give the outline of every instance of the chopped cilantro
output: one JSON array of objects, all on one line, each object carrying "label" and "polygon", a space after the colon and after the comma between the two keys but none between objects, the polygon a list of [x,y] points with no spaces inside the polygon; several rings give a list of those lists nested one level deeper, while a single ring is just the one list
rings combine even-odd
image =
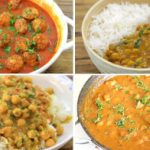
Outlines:
[{"label": "chopped cilantro", "polygon": [[98,111],[97,117],[93,119],[92,118],[92,122],[96,123],[100,122],[102,118],[102,114],[99,112]]},{"label": "chopped cilantro", "polygon": [[119,128],[123,128],[125,125],[125,119],[123,118],[121,119],[117,121],[116,120],[116,124]]},{"label": "chopped cilantro", "polygon": [[10,46],[6,46],[4,49],[5,53],[9,54],[11,49],[11,47]]},{"label": "chopped cilantro", "polygon": [[97,99],[96,101],[96,105],[98,108],[98,110],[103,110],[104,106],[102,103],[103,102],[99,102],[101,101]]},{"label": "chopped cilantro", "polygon": [[122,104],[118,104],[112,108],[119,114],[124,115],[125,108],[124,107]]}]

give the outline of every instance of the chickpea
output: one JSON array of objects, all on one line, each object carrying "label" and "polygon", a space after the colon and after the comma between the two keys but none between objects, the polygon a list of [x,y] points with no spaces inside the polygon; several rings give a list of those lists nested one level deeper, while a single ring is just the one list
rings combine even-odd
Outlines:
[{"label": "chickpea", "polygon": [[4,120],[4,124],[7,126],[9,126],[13,125],[13,121],[9,119],[5,119],[7,120]]},{"label": "chickpea", "polygon": [[30,103],[26,100],[23,100],[21,103],[23,107],[28,107]]},{"label": "chickpea", "polygon": [[27,122],[23,119],[18,119],[17,124],[19,127],[23,127],[26,123]]},{"label": "chickpea", "polygon": [[51,95],[55,93],[54,92],[53,88],[49,88],[45,90]]},{"label": "chickpea", "polygon": [[28,118],[30,116],[29,111],[28,109],[24,109],[22,113],[22,117],[24,118]]},{"label": "chickpea", "polygon": [[16,105],[17,103],[18,105],[21,101],[21,98],[17,95],[13,95],[11,98],[11,102]]},{"label": "chickpea", "polygon": [[34,139],[36,136],[37,135],[35,130],[31,130],[27,132],[27,134],[30,139]]},{"label": "chickpea", "polygon": [[12,127],[5,127],[3,128],[4,134],[5,137],[10,137],[12,133],[13,132]]},{"label": "chickpea", "polygon": [[9,95],[6,93],[4,93],[2,98],[4,102],[5,101],[9,101],[11,99],[10,95]]},{"label": "chickpea", "polygon": [[46,140],[51,137],[51,135],[49,131],[45,130],[41,132],[40,137],[44,140]]},{"label": "chickpea", "polygon": [[45,142],[46,146],[47,147],[53,147],[51,146],[55,145],[55,141],[54,140],[50,138],[51,139],[46,140],[46,144]]},{"label": "chickpea", "polygon": [[15,81],[14,83],[11,79],[8,78],[4,78],[4,84],[9,87],[10,87],[15,85]]},{"label": "chickpea", "polygon": [[24,76],[23,81],[28,83],[32,83],[32,78],[28,77],[25,77]]},{"label": "chickpea", "polygon": [[8,110],[7,104],[5,103],[1,103],[0,106],[0,114],[3,114],[7,112]]},{"label": "chickpea", "polygon": [[21,109],[19,108],[15,108],[13,111],[13,115],[16,117],[20,117],[22,113]]},{"label": "chickpea", "polygon": [[59,124],[56,126],[57,135],[59,136],[63,134],[64,130],[63,126]]},{"label": "chickpea", "polygon": [[33,112],[36,112],[36,108],[37,110],[36,105],[32,104],[27,108]]}]

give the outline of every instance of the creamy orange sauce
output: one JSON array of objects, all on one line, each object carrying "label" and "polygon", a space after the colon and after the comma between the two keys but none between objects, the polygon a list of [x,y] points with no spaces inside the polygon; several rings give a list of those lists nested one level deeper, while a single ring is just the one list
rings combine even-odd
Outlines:
[{"label": "creamy orange sauce", "polygon": [[108,148],[112,150],[150,150],[150,76],[115,76],[98,87],[88,94],[81,105],[80,110],[80,116],[83,124],[86,128],[91,136],[99,143],[104,145]]}]

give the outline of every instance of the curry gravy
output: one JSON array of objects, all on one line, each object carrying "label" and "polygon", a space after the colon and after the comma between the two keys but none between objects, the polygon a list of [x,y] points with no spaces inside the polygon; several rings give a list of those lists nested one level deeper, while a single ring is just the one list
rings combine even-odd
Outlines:
[{"label": "curry gravy", "polygon": [[99,143],[103,144],[108,148],[112,150],[150,150],[150,76],[116,76],[106,81],[87,96],[84,101],[81,105],[80,110],[80,116],[83,124],[88,131],[91,136]]}]

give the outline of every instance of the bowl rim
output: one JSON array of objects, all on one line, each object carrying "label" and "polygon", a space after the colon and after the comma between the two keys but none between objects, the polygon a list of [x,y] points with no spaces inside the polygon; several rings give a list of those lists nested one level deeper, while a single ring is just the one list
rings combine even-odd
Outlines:
[{"label": "bowl rim", "polygon": [[[84,124],[81,118],[80,108],[82,104],[83,100],[84,102],[83,97],[86,97],[87,94],[84,95],[83,93],[86,91],[87,92],[91,90],[90,88],[92,88],[97,82],[97,80],[101,80],[100,78],[108,77],[112,75],[106,75],[102,74],[100,75],[91,75],[84,84],[83,84],[78,97],[77,106],[77,111],[78,121],[81,125],[83,129],[90,138],[93,143],[97,146],[103,149],[104,150],[110,150],[110,148],[109,148],[96,140],[90,133]],[[104,81],[102,82],[104,82],[108,79],[104,79]]]},{"label": "bowl rim", "polygon": [[84,28],[86,25],[85,23],[88,18],[93,16],[91,14],[92,12],[95,8],[96,7],[101,4],[104,0],[100,0],[97,2],[93,4],[95,5],[92,5],[86,14],[83,20],[81,29],[82,33],[82,36],[86,51],[89,52],[91,52],[99,61],[103,61],[106,65],[112,66],[110,67],[116,68],[121,70],[132,71],[141,72],[145,71],[148,72],[146,71],[150,72],[150,68],[136,68],[126,67],[119,65],[113,63],[105,59],[94,51],[87,43],[88,43],[87,40],[87,39],[84,32]]},{"label": "bowl rim", "polygon": [[[52,64],[56,61],[63,51],[63,47],[66,42],[67,42],[68,32],[68,28],[64,13],[63,12],[62,10],[54,0],[49,1],[49,4],[52,5],[52,4],[55,5],[55,6],[59,12],[54,11],[56,12],[55,13],[59,18],[59,19],[63,20],[63,24],[64,22],[63,27],[64,25],[63,30],[64,31],[60,34],[62,34],[62,38],[61,43],[55,54],[53,56],[48,62],[38,69],[34,71],[28,73],[28,74],[32,74],[41,73],[48,69]],[[24,74],[23,72],[22,74]]]}]

